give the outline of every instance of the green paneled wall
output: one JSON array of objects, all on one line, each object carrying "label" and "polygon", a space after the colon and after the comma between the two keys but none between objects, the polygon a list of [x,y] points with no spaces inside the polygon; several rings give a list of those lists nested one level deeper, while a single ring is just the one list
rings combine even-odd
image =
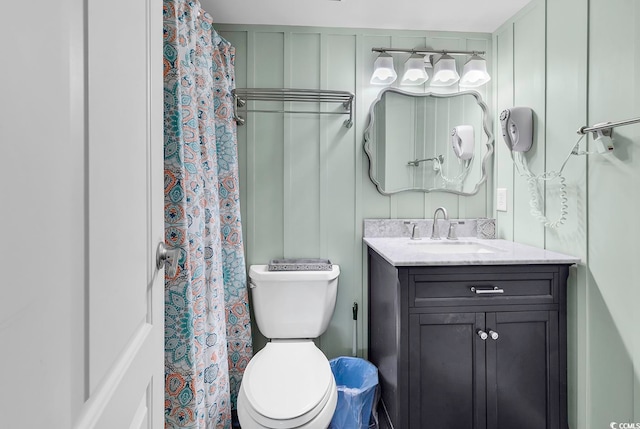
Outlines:
[{"label": "green paneled wall", "polygon": [[[569,403],[570,427],[592,429],[610,427],[610,422],[640,422],[640,335],[638,309],[640,302],[640,276],[637,245],[640,235],[639,223],[630,220],[640,209],[635,185],[640,183],[639,164],[640,124],[615,129],[615,153],[607,156],[571,157],[565,171],[570,210],[565,224],[559,230],[543,229],[528,212],[528,191],[522,179],[514,173],[512,162],[506,149],[498,148],[496,158],[496,185],[509,188],[509,212],[497,213],[499,233],[504,237],[580,256],[584,262],[571,274],[569,296]],[[640,14],[640,3],[632,0],[573,0],[558,2],[537,0],[494,33],[496,76],[496,106],[498,110],[511,105],[528,105],[536,110],[536,147],[528,156],[534,172],[557,170],[576,140],[575,130],[584,125],[640,116],[640,35],[637,24]],[[546,189],[548,217],[553,218],[559,213],[558,188],[550,183]]]},{"label": "green paneled wall", "polygon": [[[562,38],[563,43],[552,42],[547,44],[546,65],[547,69],[546,82],[546,107],[547,125],[545,131],[547,144],[545,153],[547,168],[557,170],[566,157],[577,137],[575,130],[587,122],[587,75],[586,71],[587,59],[587,4],[582,0],[572,0],[564,2],[547,2],[547,27],[548,41]],[[568,369],[569,413],[571,427],[586,428],[587,386],[586,319],[586,294],[587,232],[586,228],[587,196],[587,178],[586,157],[573,157],[568,162],[563,173],[567,180],[567,190],[569,209],[566,224],[557,230],[546,229],[545,239],[547,248],[580,256],[584,263],[572,272],[568,296]],[[547,213],[549,217],[557,217],[561,209],[557,185],[548,187]],[[566,31],[568,20],[575,22],[571,32]],[[572,107],[568,109],[569,99]],[[567,79],[567,74],[573,78]]]},{"label": "green paneled wall", "polygon": [[[505,108],[514,105],[514,59],[513,52],[514,48],[513,33],[514,23],[510,22],[494,34],[495,68],[493,79],[496,94],[495,99],[496,111],[495,118],[499,118],[499,112]],[[507,212],[496,212],[497,230],[497,236],[504,239],[513,240],[514,228],[514,217],[512,216],[513,202],[514,165],[511,161],[510,152],[502,140],[500,122],[496,119],[494,123],[496,140],[495,147],[494,179],[496,188],[505,188],[507,192]]]},{"label": "green paneled wall", "polygon": [[[236,47],[236,83],[238,87],[316,88],[351,91],[356,94],[355,123],[351,130],[343,127],[344,116],[264,113],[247,113],[246,125],[238,130],[243,225],[248,264],[261,264],[278,257],[327,257],[341,267],[336,311],[328,331],[319,340],[320,348],[330,357],[350,354],[352,341],[352,306],[354,301],[359,302],[358,339],[359,355],[366,356],[366,260],[362,237],[363,218],[431,218],[437,206],[445,206],[453,217],[477,217],[490,215],[492,201],[491,180],[473,198],[444,193],[405,192],[391,196],[380,195],[368,177],[368,160],[362,148],[362,138],[370,105],[382,88],[370,85],[369,81],[376,54],[371,52],[371,47],[429,47],[437,49],[485,50],[491,63],[492,45],[491,34],[439,32],[227,25],[216,25],[216,29]],[[491,85],[481,91],[486,102],[491,106]],[[256,331],[256,348],[263,346],[264,341]],[[311,106],[331,110],[331,106]],[[401,73],[401,64],[396,64],[397,71]]]},{"label": "green paneled wall", "polygon": [[[634,315],[640,303],[638,289],[640,278],[638,271],[638,228],[632,223],[625,222],[626,214],[638,213],[640,205],[633,191],[638,182],[640,167],[640,125],[615,129],[616,151],[611,157],[589,157],[589,172],[588,228],[589,242],[589,278],[587,294],[589,309],[588,327],[590,335],[589,348],[590,364],[589,369],[591,403],[600,405],[591,408],[590,421],[593,426],[604,425],[611,421],[640,421],[640,415],[633,415],[640,397],[634,396],[634,386],[637,382],[637,376],[634,372],[634,346],[640,338],[640,330]],[[640,44],[635,37],[636,18],[640,3],[632,0],[592,0],[589,4],[589,93],[588,115],[590,122],[601,122],[640,116],[634,91],[640,84],[639,70],[634,67],[640,52]],[[603,55],[611,60],[602,61]]]}]

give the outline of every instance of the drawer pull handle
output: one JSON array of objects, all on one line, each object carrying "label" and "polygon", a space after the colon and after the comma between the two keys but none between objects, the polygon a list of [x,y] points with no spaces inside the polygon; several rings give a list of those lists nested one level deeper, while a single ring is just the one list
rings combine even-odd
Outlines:
[{"label": "drawer pull handle", "polygon": [[497,286],[492,289],[479,289],[475,287],[471,287],[470,290],[476,294],[480,295],[481,294],[502,294],[504,293],[504,289],[498,288]]}]

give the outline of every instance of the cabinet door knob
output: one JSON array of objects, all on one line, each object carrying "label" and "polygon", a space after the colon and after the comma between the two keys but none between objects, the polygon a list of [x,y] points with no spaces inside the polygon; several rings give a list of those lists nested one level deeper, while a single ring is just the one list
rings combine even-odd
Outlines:
[{"label": "cabinet door knob", "polygon": [[477,334],[483,341],[487,339],[488,338],[488,334],[484,331],[483,330],[479,330],[478,329]]},{"label": "cabinet door knob", "polygon": [[493,340],[497,340],[499,338],[499,334],[495,331],[493,330],[489,330],[489,334],[490,336]]}]

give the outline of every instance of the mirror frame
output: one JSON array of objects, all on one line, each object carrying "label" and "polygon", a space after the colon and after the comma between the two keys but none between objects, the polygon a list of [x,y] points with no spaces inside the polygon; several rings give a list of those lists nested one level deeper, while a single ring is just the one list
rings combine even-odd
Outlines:
[{"label": "mirror frame", "polygon": [[[368,117],[369,121],[364,132],[364,150],[367,155],[369,162],[369,178],[376,186],[378,192],[384,195],[392,195],[401,192],[409,191],[430,192],[446,192],[466,196],[471,196],[477,194],[481,185],[487,181],[487,165],[494,151],[494,136],[491,130],[491,124],[488,107],[478,92],[472,90],[460,91],[452,93],[437,93],[429,92],[419,93],[406,91],[391,87],[387,87],[381,91],[375,101],[371,104]],[[373,154],[371,150],[372,141],[371,132],[375,123],[375,116],[374,111],[377,104],[382,101],[384,95],[390,92],[411,97],[420,97],[450,98],[465,95],[472,95],[476,100],[483,113],[483,130],[487,137],[486,146],[487,150],[482,160],[481,168],[482,176],[471,192],[465,192],[443,188],[407,188],[386,192],[382,189],[381,185],[373,176]]]}]

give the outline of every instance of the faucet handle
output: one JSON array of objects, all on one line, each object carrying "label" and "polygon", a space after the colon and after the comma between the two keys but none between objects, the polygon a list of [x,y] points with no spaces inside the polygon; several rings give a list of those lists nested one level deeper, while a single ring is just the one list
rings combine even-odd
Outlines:
[{"label": "faucet handle", "polygon": [[458,240],[456,228],[457,228],[458,222],[452,221],[451,220],[449,227],[449,229],[447,239],[452,240]]},{"label": "faucet handle", "polygon": [[411,239],[414,240],[420,240],[419,233],[419,228],[416,222],[404,221],[404,224],[410,226],[411,228]]}]

